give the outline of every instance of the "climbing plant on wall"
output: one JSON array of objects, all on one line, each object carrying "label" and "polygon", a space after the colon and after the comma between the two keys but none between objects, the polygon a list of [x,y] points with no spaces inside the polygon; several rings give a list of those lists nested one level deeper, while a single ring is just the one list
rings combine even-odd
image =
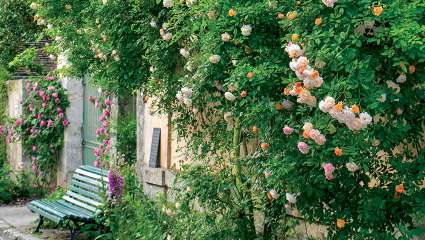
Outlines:
[{"label": "climbing plant on wall", "polygon": [[414,235],[413,214],[424,213],[424,152],[423,148],[424,100],[424,63],[425,59],[423,18],[424,8],[422,1],[325,0],[321,1],[201,1],[191,0],[181,1],[165,0],[160,3],[149,1],[93,1],[72,4],[67,1],[37,2],[38,15],[46,20],[48,34],[56,38],[58,47],[69,51],[72,71],[93,74],[95,83],[114,93],[141,88],[153,98],[154,109],[172,114],[174,126],[186,144],[192,164],[184,166],[179,178],[185,180],[177,200],[183,205],[174,211],[195,211],[192,203],[195,198],[215,224],[223,220],[227,235],[250,239],[255,235],[254,215],[259,212],[264,214],[264,237],[272,237],[282,233],[281,224],[288,214],[305,217],[309,221],[328,226],[330,239],[392,239],[397,233],[406,239]]},{"label": "climbing plant on wall", "polygon": [[22,118],[17,118],[11,128],[9,139],[11,141],[11,137],[22,141],[24,150],[27,156],[31,159],[32,165],[32,169],[41,184],[53,183],[59,159],[59,155],[63,142],[64,130],[70,123],[66,117],[65,111],[69,103],[65,91],[60,83],[55,76],[50,75],[44,78],[40,78],[25,82],[25,93],[26,97],[23,103],[23,107],[24,113]]}]

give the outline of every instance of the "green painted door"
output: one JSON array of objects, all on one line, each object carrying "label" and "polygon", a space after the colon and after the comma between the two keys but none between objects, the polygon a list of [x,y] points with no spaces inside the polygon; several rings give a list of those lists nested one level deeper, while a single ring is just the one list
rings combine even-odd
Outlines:
[{"label": "green painted door", "polygon": [[97,90],[97,89],[92,86],[88,84],[84,84],[83,117],[83,164],[88,165],[93,165],[96,159],[94,152],[95,148],[99,146],[99,143],[96,136],[96,130],[101,126],[101,122],[99,120],[99,116],[101,115],[100,110],[95,107],[94,103],[90,102],[90,97],[98,98],[100,95]]}]

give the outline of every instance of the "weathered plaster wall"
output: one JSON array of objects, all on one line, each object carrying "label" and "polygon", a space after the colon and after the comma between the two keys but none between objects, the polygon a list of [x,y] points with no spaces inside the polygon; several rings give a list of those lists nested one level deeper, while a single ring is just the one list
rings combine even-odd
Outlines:
[{"label": "weathered plaster wall", "polygon": [[[22,103],[24,99],[24,88],[25,80],[11,80],[7,82],[7,86],[8,100],[6,113],[12,118],[16,118],[21,117],[23,112]],[[8,161],[11,166],[13,171],[18,171],[22,170],[30,165],[28,158],[25,157],[23,151],[22,143],[19,140],[18,142],[8,143],[7,146],[7,157]]]},{"label": "weathered plaster wall", "polygon": [[63,86],[66,90],[70,104],[66,111],[68,120],[70,121],[70,125],[65,129],[64,136],[64,145],[61,153],[57,177],[58,184],[62,186],[66,186],[67,181],[74,170],[80,166],[83,162],[82,155],[82,137],[83,115],[83,102],[84,92],[82,80],[78,78],[72,78],[66,77],[61,80]]}]

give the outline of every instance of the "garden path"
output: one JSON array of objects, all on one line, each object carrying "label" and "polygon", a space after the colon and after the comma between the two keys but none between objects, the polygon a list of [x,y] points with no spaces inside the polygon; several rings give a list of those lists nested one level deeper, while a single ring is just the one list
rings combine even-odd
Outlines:
[{"label": "garden path", "polygon": [[6,205],[8,206],[0,206],[0,240],[9,240],[13,239],[20,240],[47,240],[51,239],[60,240],[64,240],[69,238],[69,234],[68,231],[65,231],[53,229],[42,229],[42,234],[32,235],[31,233],[36,225],[36,223],[38,216],[30,211],[23,205],[16,205],[12,206]]}]

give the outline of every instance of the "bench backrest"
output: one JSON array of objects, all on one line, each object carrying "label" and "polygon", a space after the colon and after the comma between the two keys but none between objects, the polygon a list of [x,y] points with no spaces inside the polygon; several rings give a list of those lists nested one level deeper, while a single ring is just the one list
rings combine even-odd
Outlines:
[{"label": "bench backrest", "polygon": [[63,200],[86,210],[93,213],[102,206],[103,195],[106,191],[108,187],[108,171],[90,166],[84,165],[76,169],[76,170],[69,184],[67,193],[63,196]]}]

